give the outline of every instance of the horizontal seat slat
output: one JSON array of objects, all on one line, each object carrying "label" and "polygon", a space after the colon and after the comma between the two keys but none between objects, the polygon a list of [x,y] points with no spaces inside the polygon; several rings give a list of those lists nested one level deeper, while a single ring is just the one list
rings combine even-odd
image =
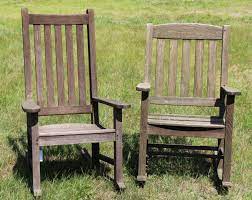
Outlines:
[{"label": "horizontal seat slat", "polygon": [[86,105],[84,106],[67,106],[49,107],[42,108],[44,107],[42,107],[39,113],[39,116],[56,115],[62,115],[73,114],[77,114],[92,113],[92,110],[91,105]]},{"label": "horizontal seat slat", "polygon": [[181,127],[181,128],[174,126],[168,126],[168,129],[166,125],[164,129],[164,127],[159,125],[155,125],[149,124],[147,130],[148,128],[148,134],[151,135],[173,136],[187,137],[191,137],[210,138],[220,138],[218,139],[224,138],[225,129],[204,129],[196,127]]},{"label": "horizontal seat slat", "polygon": [[49,15],[33,14],[29,14],[29,24],[46,25],[44,24],[51,25],[73,25],[84,24],[88,24],[88,16],[87,14],[71,15]]},{"label": "horizontal seat slat", "polygon": [[223,128],[225,127],[223,119],[215,116],[204,117],[196,116],[187,116],[177,115],[179,116],[173,115],[149,115],[148,118],[148,123],[154,125],[163,125],[170,126],[189,127],[209,128]]},{"label": "horizontal seat slat", "polygon": [[153,28],[153,38],[164,39],[193,39],[198,40],[196,39],[201,39],[208,40],[206,39],[213,40],[221,40],[222,38],[222,34],[223,30],[222,27],[218,26],[209,25],[203,24],[198,24],[194,23],[188,24],[180,24],[174,23],[172,24],[168,24],[154,25]]},{"label": "horizontal seat slat", "polygon": [[94,133],[92,134],[73,135],[56,136],[52,137],[48,136],[40,137],[39,140],[39,145],[42,146],[65,145],[66,144],[70,145],[71,144],[92,143],[97,142],[104,142],[115,141],[115,134],[113,133]]},{"label": "horizontal seat slat", "polygon": [[115,129],[107,129],[101,128],[94,124],[82,124],[75,123],[71,124],[57,124],[42,126],[39,127],[39,135],[40,137],[47,136],[51,136],[70,135],[91,134],[96,133],[114,133],[115,131]]},{"label": "horizontal seat slat", "polygon": [[222,105],[222,101],[218,98],[209,98],[191,97],[171,97],[163,96],[159,97],[155,96],[151,96],[153,97],[150,97],[150,102],[151,104],[168,105],[187,106],[197,106],[218,107]]},{"label": "horizontal seat slat", "polygon": [[84,143],[95,142],[110,141],[114,141],[115,137],[115,129],[106,129],[102,127],[92,124],[68,123],[70,124],[55,124],[40,126],[39,129],[39,142],[40,146],[62,145],[65,144],[73,144]]}]

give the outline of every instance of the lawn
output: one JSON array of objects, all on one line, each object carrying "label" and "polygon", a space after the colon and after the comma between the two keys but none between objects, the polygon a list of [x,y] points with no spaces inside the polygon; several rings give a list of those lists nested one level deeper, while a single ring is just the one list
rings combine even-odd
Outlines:
[{"label": "lawn", "polygon": [[[89,163],[81,157],[79,148],[84,147],[90,150],[90,145],[74,145],[62,147],[44,148],[45,159],[41,166],[43,199],[252,199],[252,88],[252,2],[248,0],[179,0],[152,0],[119,0],[92,0],[0,0],[0,120],[0,199],[33,199],[30,189],[31,177],[24,158],[26,146],[26,119],[20,105],[24,97],[23,63],[20,9],[26,6],[31,12],[50,13],[79,13],[84,12],[86,8],[94,8],[96,17],[98,89],[100,97],[107,97],[124,101],[130,103],[132,108],[123,112],[124,128],[124,176],[127,189],[121,193],[115,192],[112,181],[107,177],[112,175],[113,171],[109,165],[104,165],[106,176],[100,176],[89,168]],[[150,22],[155,24],[173,22],[189,22],[208,23],[218,25],[231,24],[230,62],[229,73],[229,85],[241,89],[242,95],[237,98],[235,112],[233,147],[232,179],[233,187],[227,192],[223,192],[216,186],[213,170],[209,160],[201,159],[173,158],[158,160],[150,160],[149,165],[150,172],[145,188],[140,188],[136,183],[139,126],[140,116],[140,94],[135,90],[135,86],[143,80],[143,74],[146,24]],[[42,118],[41,123],[79,122],[88,121],[89,117],[81,116],[72,117],[67,116],[52,118]],[[107,112],[109,108],[102,106],[100,111],[102,122],[107,126],[112,126],[112,109]],[[113,147],[111,143],[104,143],[100,149],[107,154],[111,156]],[[195,139],[176,140],[198,145],[203,140]],[[216,144],[216,141],[203,139],[204,143]],[[169,141],[164,138],[153,138],[160,141]]]}]

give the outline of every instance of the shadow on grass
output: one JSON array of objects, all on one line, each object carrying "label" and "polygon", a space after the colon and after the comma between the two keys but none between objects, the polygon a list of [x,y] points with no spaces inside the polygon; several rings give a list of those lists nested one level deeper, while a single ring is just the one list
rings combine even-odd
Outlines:
[{"label": "shadow on grass", "polygon": [[[83,147],[79,145],[64,145],[66,146],[61,146],[47,147],[43,148],[44,160],[41,164],[41,181],[46,180],[58,180],[62,179],[69,178],[78,174],[82,175],[87,174],[97,176],[104,176],[105,179],[111,180],[108,174],[111,170],[108,166],[103,163],[100,164],[100,171],[93,170],[92,166],[91,157]],[[24,133],[23,136],[18,137],[8,137],[8,142],[14,153],[16,154],[17,158],[16,162],[13,168],[13,172],[18,179],[24,180],[29,188],[32,189],[32,177],[31,170],[28,166],[26,156],[27,144],[27,140]]]},{"label": "shadow on grass", "polygon": [[[208,158],[197,157],[193,157],[187,158],[189,157],[175,156],[168,156],[164,158],[155,158],[155,157],[147,159],[147,171],[148,175],[153,175],[151,174],[160,175],[167,173],[172,175],[189,176],[196,178],[203,176],[209,177],[213,184],[219,194],[223,195],[227,193],[227,189],[223,188],[217,174],[216,168],[214,164],[216,161]],[[123,151],[124,153],[124,165],[126,166],[128,173],[136,177],[138,168],[138,146],[139,134],[132,134],[134,135],[125,134],[123,140],[124,147]],[[183,144],[192,145],[191,141],[186,138],[159,137],[152,137],[148,139],[150,143],[157,143],[161,141],[161,143],[172,144]]]}]

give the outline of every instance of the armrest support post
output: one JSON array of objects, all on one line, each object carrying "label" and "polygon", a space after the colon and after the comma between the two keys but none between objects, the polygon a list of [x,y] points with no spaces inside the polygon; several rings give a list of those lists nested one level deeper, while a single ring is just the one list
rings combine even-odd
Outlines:
[{"label": "armrest support post", "polygon": [[118,108],[114,107],[113,109],[114,121],[114,127],[116,131],[115,135],[114,150],[114,172],[115,182],[118,187],[125,187],[123,183],[123,173],[122,169],[123,159],[123,153],[122,132],[122,108]]},{"label": "armrest support post", "polygon": [[224,165],[225,169],[223,172],[222,182],[225,183],[231,182],[230,181],[231,161],[232,153],[232,144],[233,126],[233,122],[234,108],[235,96],[233,95],[227,95],[226,106],[225,126],[225,130],[224,147]]}]

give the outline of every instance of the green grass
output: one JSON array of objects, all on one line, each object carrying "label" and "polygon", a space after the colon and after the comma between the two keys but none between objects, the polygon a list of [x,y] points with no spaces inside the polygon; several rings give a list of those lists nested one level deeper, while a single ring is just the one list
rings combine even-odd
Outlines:
[{"label": "green grass", "polygon": [[[251,58],[252,50],[252,3],[247,0],[220,1],[208,0],[172,0],[168,1],[160,0],[111,1],[57,0],[0,0],[0,120],[0,199],[33,199],[30,191],[31,177],[25,163],[24,155],[26,146],[26,128],[25,115],[21,109],[20,104],[24,97],[23,63],[20,8],[27,7],[31,12],[52,13],[81,13],[87,8],[95,8],[96,18],[98,83],[100,96],[114,98],[131,103],[132,108],[124,112],[124,172],[126,191],[120,194],[115,191],[112,182],[104,176],[98,176],[88,167],[90,163],[84,162],[79,153],[78,146],[55,147],[45,149],[45,161],[41,166],[43,199],[252,199],[252,108],[251,104],[252,100],[252,62]],[[233,146],[232,180],[233,186],[227,194],[220,193],[214,182],[214,176],[212,168],[207,160],[199,159],[171,158],[166,160],[150,160],[150,174],[144,188],[139,188],[135,181],[137,165],[137,156],[140,108],[140,94],[135,91],[135,86],[143,79],[145,37],[145,24],[150,22],[154,23],[183,22],[192,22],[207,23],[219,25],[231,24],[231,33],[229,80],[229,85],[242,90],[242,95],[236,99]],[[87,117],[77,116],[79,117],[62,117],[42,119],[41,123],[54,122],[58,123],[72,121],[76,122],[87,121]],[[112,126],[112,111],[108,112],[106,107],[102,106],[100,111],[102,122],[107,126]],[[106,143],[101,146],[101,150],[112,156],[112,143]],[[199,139],[187,139],[183,138],[175,141],[196,144],[201,144]],[[104,171],[111,176],[113,172],[107,164]],[[163,142],[172,140],[165,138],[153,138]],[[216,144],[214,140],[203,140],[204,143]],[[91,145],[80,145],[89,149]]]}]

